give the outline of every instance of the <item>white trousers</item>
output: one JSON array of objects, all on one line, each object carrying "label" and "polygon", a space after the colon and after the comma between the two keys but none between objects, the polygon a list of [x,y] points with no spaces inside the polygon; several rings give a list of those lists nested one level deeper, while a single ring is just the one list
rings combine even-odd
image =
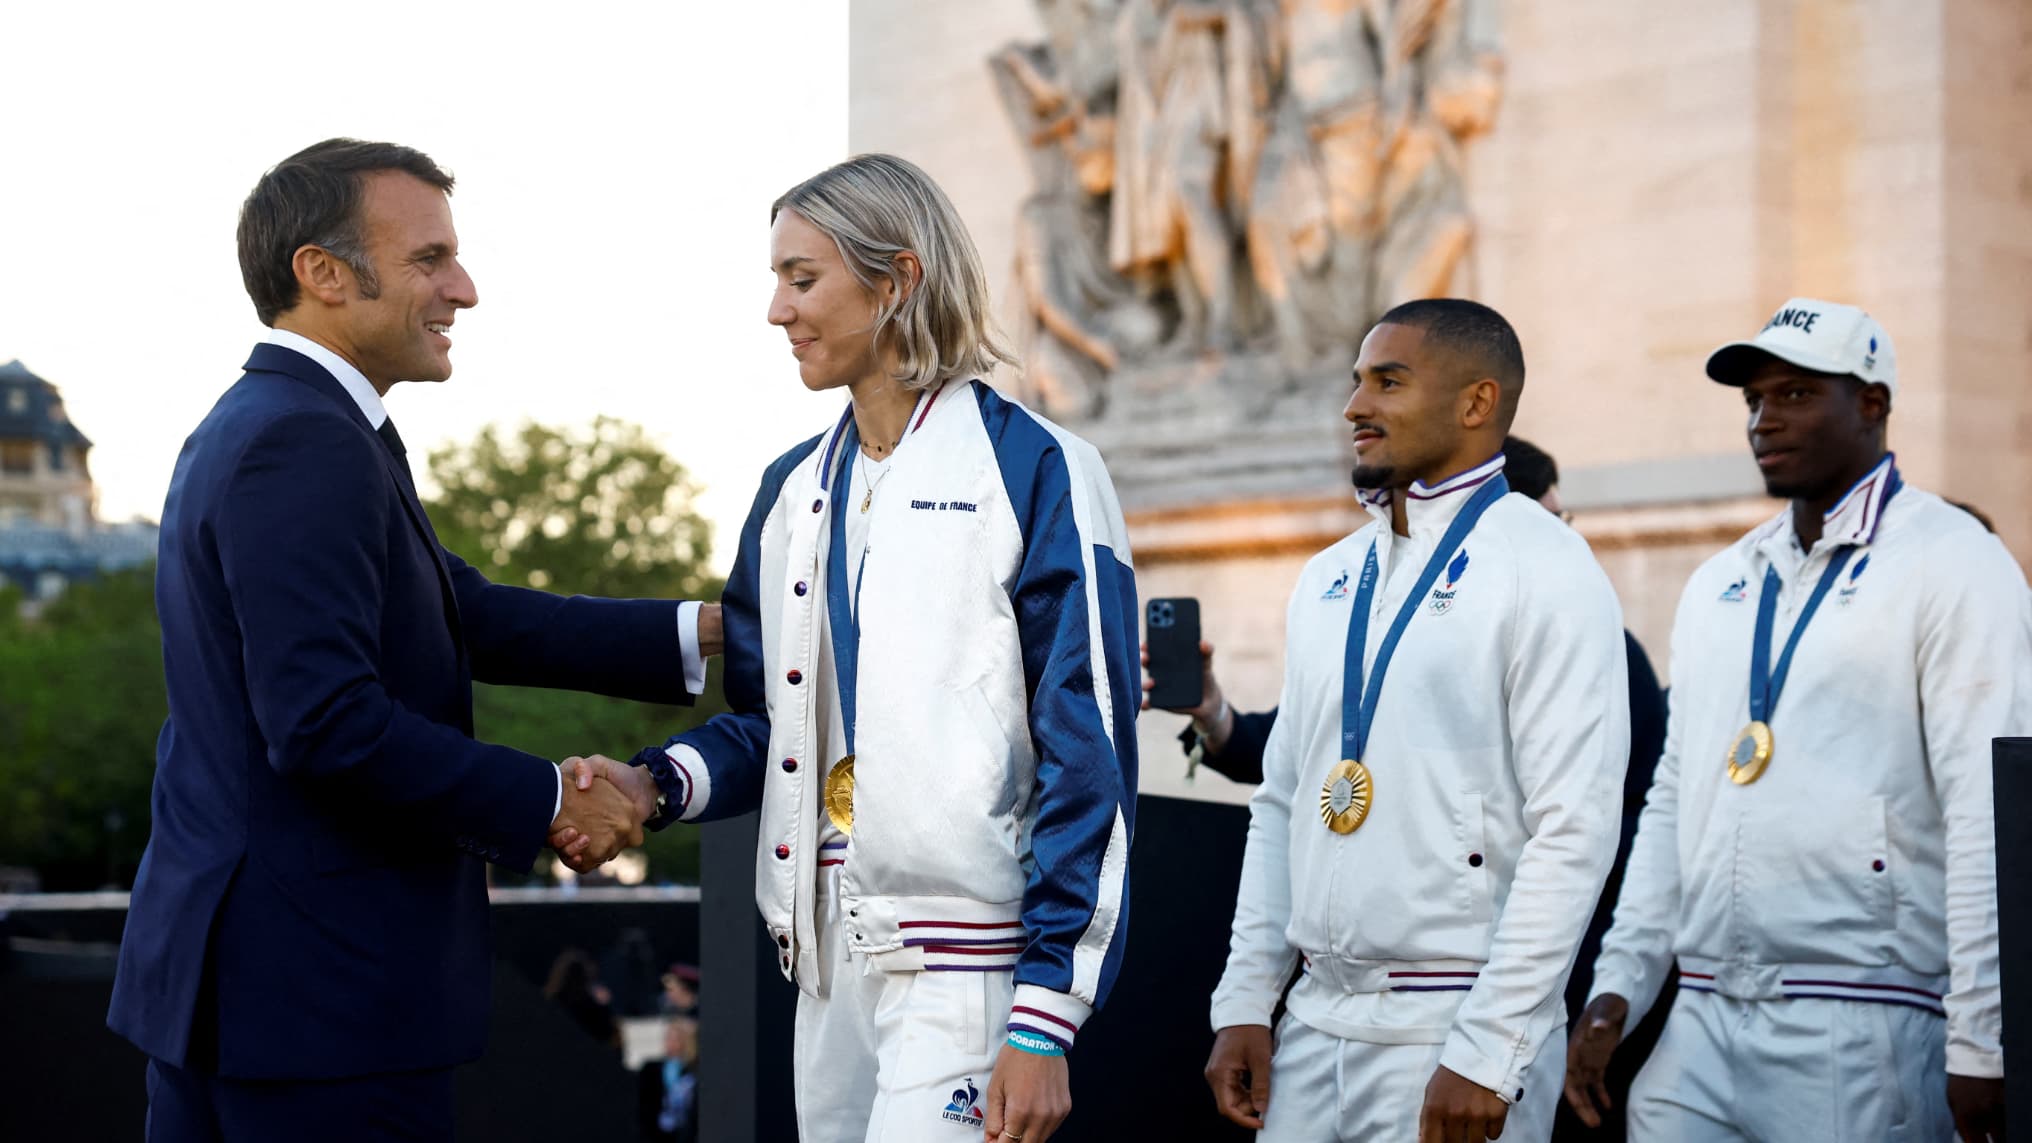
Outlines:
[{"label": "white trousers", "polygon": [[[1426,1087],[1438,1067],[1443,1044],[1389,1044],[1347,1040],[1312,1027],[1287,1013],[1277,1028],[1271,1068],[1270,1107],[1258,1143],[1408,1143],[1416,1141]],[[1561,1087],[1555,1073],[1542,1082],[1526,1082],[1525,1099],[1511,1105],[1500,1137],[1503,1143],[1544,1143],[1550,1136]],[[1564,1060],[1566,1038],[1562,1028],[1549,1037],[1540,1059]]]},{"label": "white trousers", "polygon": [[797,1007],[793,1069],[799,1137],[802,1143],[980,1143],[991,1070],[1007,1035],[1007,1018],[1013,998],[1013,971],[873,971],[864,958],[854,956],[841,938],[833,869],[821,898],[820,963],[822,1000],[801,993]]},{"label": "white trousers", "polygon": [[1908,1007],[1837,999],[1737,1000],[1719,994],[1681,990],[1655,1048],[1634,1081],[1629,1098],[1629,1139],[1636,1143],[1907,1143],[1949,1143],[1956,1138],[1945,1094],[1945,1022],[1940,1016]]}]

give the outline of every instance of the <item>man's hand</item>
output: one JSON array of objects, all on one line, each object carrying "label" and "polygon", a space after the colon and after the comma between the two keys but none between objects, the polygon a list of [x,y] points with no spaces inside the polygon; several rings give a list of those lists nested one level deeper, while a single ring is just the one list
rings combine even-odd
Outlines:
[{"label": "man's hand", "polygon": [[1479,1143],[1501,1136],[1509,1106],[1496,1094],[1441,1065],[1428,1084],[1420,1117],[1419,1143]]},{"label": "man's hand", "polygon": [[724,633],[722,605],[718,603],[705,603],[700,606],[697,618],[697,632],[700,654],[704,657],[720,656],[724,651]]},{"label": "man's hand", "polygon": [[1070,1113],[1071,1102],[1067,1061],[1064,1056],[1045,1056],[1023,1051],[1004,1044],[995,1063],[985,1103],[984,1143],[1009,1143],[1010,1139],[1027,1143],[1045,1143]]},{"label": "man's hand", "polygon": [[1569,1044],[1564,1090],[1566,1101],[1583,1123],[1591,1128],[1601,1126],[1602,1114],[1614,1106],[1605,1083],[1606,1068],[1622,1037],[1628,1014],[1627,1001],[1618,994],[1605,993],[1591,1000],[1581,1015]]},{"label": "man's hand", "polygon": [[560,810],[553,822],[549,841],[569,867],[583,874],[617,856],[625,848],[643,843],[642,823],[654,812],[655,792],[653,781],[647,773],[595,754],[592,758],[572,758],[563,763],[564,787]]},{"label": "man's hand", "polygon": [[[1198,706],[1190,708],[1170,708],[1173,712],[1188,715],[1205,738],[1209,753],[1218,753],[1232,731],[1233,715],[1226,707],[1221,689],[1211,665],[1214,647],[1203,639],[1199,645],[1202,662],[1202,701]],[[1151,710],[1148,694],[1155,688],[1155,681],[1146,673],[1150,663],[1147,643],[1140,646],[1142,664],[1146,671],[1142,684],[1144,695],[1140,709]]]},{"label": "man's hand", "polygon": [[1947,1097],[1957,1133],[1962,1143],[2005,1143],[2005,1085],[2003,1079],[1949,1075],[1947,1079]]},{"label": "man's hand", "polygon": [[1219,1029],[1204,1074],[1215,1097],[1217,1108],[1224,1117],[1247,1128],[1261,1129],[1270,1101],[1270,1067],[1272,1051],[1272,1031],[1266,1025],[1238,1025]]}]

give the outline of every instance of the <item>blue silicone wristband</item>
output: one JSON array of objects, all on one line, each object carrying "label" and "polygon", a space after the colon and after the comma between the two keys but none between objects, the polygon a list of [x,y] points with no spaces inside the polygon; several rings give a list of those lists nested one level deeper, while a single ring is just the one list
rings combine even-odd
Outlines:
[{"label": "blue silicone wristband", "polygon": [[1065,1048],[1053,1039],[1020,1031],[1011,1031],[1008,1037],[1009,1046],[1026,1053],[1043,1056],[1065,1056]]}]

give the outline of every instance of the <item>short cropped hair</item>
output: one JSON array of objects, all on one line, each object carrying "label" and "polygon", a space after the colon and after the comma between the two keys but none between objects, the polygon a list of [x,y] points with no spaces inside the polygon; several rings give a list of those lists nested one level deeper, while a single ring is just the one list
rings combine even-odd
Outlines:
[{"label": "short cropped hair", "polygon": [[1377,324],[1396,324],[1423,330],[1427,338],[1463,359],[1475,375],[1470,379],[1491,378],[1498,382],[1502,395],[1499,411],[1500,424],[1506,429],[1513,419],[1525,380],[1525,365],[1520,340],[1510,323],[1490,307],[1462,298],[1419,299],[1398,305],[1385,314]]},{"label": "short cropped hair", "polygon": [[1506,458],[1504,473],[1510,488],[1534,500],[1541,500],[1560,481],[1556,461],[1547,453],[1527,440],[1512,435],[1505,439],[1503,450]]},{"label": "short cropped hair", "polygon": [[413,176],[449,195],[455,180],[419,150],[395,144],[336,138],[317,143],[287,158],[263,175],[241,208],[237,231],[238,257],[245,287],[263,324],[272,327],[278,316],[294,308],[301,298],[293,264],[296,251],[306,245],[321,247],[352,268],[364,297],[379,297],[379,282],[366,253],[362,208],[366,176],[381,171],[400,171]]},{"label": "short cropped hair", "polygon": [[[834,241],[846,266],[865,290],[886,278],[894,288],[892,299],[877,312],[873,331],[879,344],[886,334],[896,358],[895,378],[910,389],[925,389],[954,378],[985,375],[997,360],[1013,365],[1016,359],[1000,345],[992,333],[989,289],[976,247],[948,197],[926,173],[912,163],[890,154],[859,154],[800,183],[775,200],[769,213],[772,226],[782,211],[791,210]],[[923,274],[913,290],[897,264],[896,255],[907,250],[916,256]]]}]

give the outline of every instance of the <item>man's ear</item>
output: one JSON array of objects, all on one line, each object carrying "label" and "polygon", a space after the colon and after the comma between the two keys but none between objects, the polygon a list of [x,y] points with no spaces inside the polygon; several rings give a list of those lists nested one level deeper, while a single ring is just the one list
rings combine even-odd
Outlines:
[{"label": "man's ear", "polygon": [[1462,427],[1472,430],[1480,429],[1492,423],[1497,416],[1501,405],[1501,385],[1494,378],[1481,378],[1462,387],[1460,399],[1460,412]]},{"label": "man's ear", "polygon": [[292,258],[292,270],[304,297],[313,298],[327,305],[335,306],[344,304],[355,282],[352,269],[326,249],[315,245],[307,244],[297,249]]},{"label": "man's ear", "polygon": [[1884,427],[1892,407],[1892,398],[1888,387],[1880,383],[1867,383],[1860,386],[1857,399],[1859,409],[1866,423],[1878,428]]}]

